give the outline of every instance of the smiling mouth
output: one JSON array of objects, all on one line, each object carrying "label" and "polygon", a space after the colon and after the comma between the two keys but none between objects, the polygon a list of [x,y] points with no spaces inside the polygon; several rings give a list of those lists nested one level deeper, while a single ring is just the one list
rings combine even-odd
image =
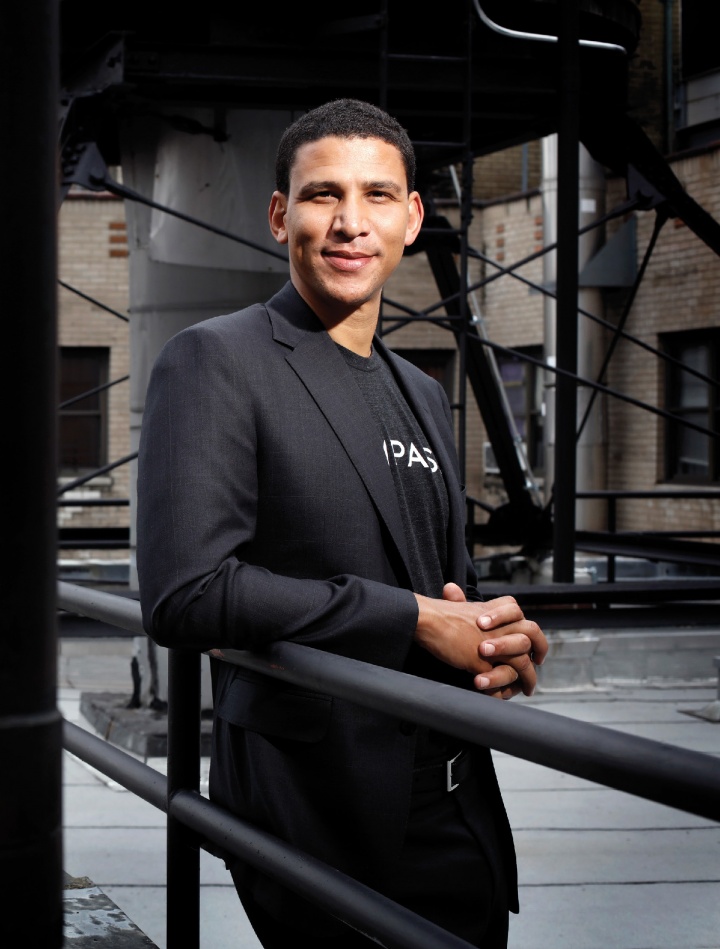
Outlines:
[{"label": "smiling mouth", "polygon": [[373,255],[359,254],[350,254],[339,252],[326,251],[328,252],[323,252],[323,256],[335,269],[346,272],[356,272],[360,270],[369,263],[373,259]]}]

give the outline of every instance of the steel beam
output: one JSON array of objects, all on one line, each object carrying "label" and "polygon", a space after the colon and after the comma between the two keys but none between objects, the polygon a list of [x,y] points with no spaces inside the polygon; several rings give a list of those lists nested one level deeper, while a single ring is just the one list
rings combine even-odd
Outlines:
[{"label": "steel beam", "polygon": [[[577,370],[578,318],[578,198],[579,179],[578,158],[579,136],[579,27],[576,0],[561,0],[559,5],[560,19],[559,45],[560,49],[558,157],[557,338],[556,348],[558,368],[575,375]],[[554,532],[553,545],[553,579],[557,582],[572,582],[574,578],[575,528],[577,392],[575,380],[560,373],[556,381],[555,432]]]},{"label": "steel beam", "polygon": [[[58,2],[51,0],[30,3],[6,3],[0,6],[0,111],[5,145],[0,151],[0,179],[3,185],[0,254],[6,276],[3,282],[3,371],[0,375],[0,402],[5,405],[3,439],[11,454],[2,466],[1,496],[13,499],[3,510],[3,541],[7,553],[2,600],[2,661],[0,665],[0,759],[4,765],[0,797],[0,866],[5,910],[0,915],[0,946],[62,946],[61,720],[56,707],[55,548],[56,441],[55,428],[56,372],[56,152],[58,97]],[[21,478],[11,458],[22,463]]]}]

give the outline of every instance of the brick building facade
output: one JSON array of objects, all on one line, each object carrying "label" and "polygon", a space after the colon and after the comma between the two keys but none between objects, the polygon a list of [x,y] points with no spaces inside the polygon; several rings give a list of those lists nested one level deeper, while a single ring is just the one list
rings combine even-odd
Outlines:
[{"label": "brick building facade", "polygon": [[[720,307],[720,267],[716,256],[680,219],[670,219],[662,230],[626,324],[626,330],[658,350],[667,348],[675,334],[698,334],[698,341],[717,330]],[[667,490],[718,486],[719,471],[684,475],[667,469],[665,421],[625,401],[607,399],[607,483],[609,490]],[[542,248],[542,201],[537,189],[502,200],[478,202],[470,230],[470,244],[501,265],[509,266]],[[506,276],[487,284],[475,296],[490,339],[501,345],[543,357],[543,296],[526,284]],[[715,500],[670,500],[661,497],[623,502],[619,505],[617,527],[621,530],[720,530],[720,508]],[[621,342],[611,363],[606,383],[613,389],[649,405],[667,408],[666,373],[663,361],[627,341]],[[688,192],[716,219],[720,219],[720,144],[669,159],[671,167]],[[468,465],[467,492],[493,504],[503,499],[501,484],[496,472],[485,470],[487,434],[470,396],[467,430]],[[436,295],[424,254],[405,260],[387,288],[387,295],[415,309],[433,305]],[[454,346],[448,331],[416,322],[390,335],[387,343],[397,350]],[[655,222],[654,212],[636,212],[637,267],[641,261]],[[626,181],[610,177],[607,183],[607,209],[611,209],[626,200]],[[605,295],[605,318],[611,322],[618,319],[626,298],[615,290]],[[543,284],[542,259],[537,259],[516,270],[535,284]],[[472,280],[486,277],[496,268],[475,263],[471,269]],[[528,400],[541,398],[541,380],[533,373],[534,392],[527,392]],[[627,218],[608,226],[609,239]],[[542,485],[542,466],[535,472]],[[516,164],[514,155],[508,154],[508,163]]]},{"label": "brick building facade", "polygon": [[[128,252],[123,203],[111,195],[76,190],[67,195],[59,215],[59,281],[125,316],[128,305]],[[59,316],[59,356],[60,404],[105,383],[127,376],[130,371],[128,323],[61,285],[58,290]],[[59,410],[59,482],[61,486],[123,457],[130,453],[129,388],[127,380]],[[57,513],[60,528],[126,526],[130,523],[128,507],[63,505]],[[63,494],[66,500],[128,499],[130,470],[125,464]],[[62,549],[60,554],[63,562],[78,560],[127,560],[126,549]]]},{"label": "brick building facade", "polygon": [[[687,0],[673,7],[672,31],[665,30],[666,4],[640,0],[643,23],[640,44],[630,64],[629,111],[639,120],[657,147],[671,155],[670,165],[687,190],[716,220],[720,218],[720,115],[713,116],[712,78],[720,75],[720,55],[713,67],[712,52],[693,52],[703,35],[692,32],[692,13],[698,5]],[[720,355],[717,314],[720,303],[720,273],[717,258],[681,220],[666,222],[630,312],[626,329],[650,345],[696,365],[706,376],[719,373]],[[720,468],[719,450],[700,434],[683,434],[663,419],[619,400],[607,400],[607,486],[612,490],[664,491],[719,486]],[[471,245],[499,265],[510,265],[543,247],[540,142],[532,142],[476,159]],[[123,313],[127,304],[127,259],[122,204],[109,196],[82,193],[69,195],[60,213],[60,275],[63,280]],[[713,429],[720,414],[716,387],[700,384],[623,339],[618,346],[608,372],[607,385],[642,402],[675,412]],[[537,290],[507,276],[487,283],[473,295],[472,308],[492,341],[540,359],[544,356],[543,296]],[[60,350],[88,349],[107,362],[98,370],[110,381],[128,373],[128,325],[67,291],[60,290]],[[452,402],[459,401],[458,357],[452,333],[428,321],[413,321],[396,330],[391,317],[399,313],[388,302],[383,326],[387,344],[423,365],[445,384]],[[626,530],[720,530],[720,514],[715,501],[656,498],[621,502],[617,527]],[[542,486],[543,371],[498,353],[499,369],[537,478]],[[484,427],[468,387],[466,435],[468,493],[493,505],[503,501],[502,483],[493,465]],[[97,456],[103,464],[129,453],[128,385],[122,382],[104,395]],[[435,304],[438,294],[424,253],[406,257],[386,288],[386,297],[418,310]],[[60,514],[60,524],[127,524],[127,508],[84,509],[64,507]],[[78,490],[77,497],[129,497],[128,467],[119,468]],[[646,249],[655,220],[653,212],[636,213],[636,266]],[[605,318],[617,321],[627,297],[621,291],[604,292]],[[625,180],[607,178],[607,209],[613,208],[625,199]],[[534,283],[543,283],[543,261],[538,258],[517,271]],[[494,272],[492,264],[473,261],[469,279],[479,281]],[[458,209],[448,198],[438,202],[438,212],[457,225]],[[61,468],[61,478],[73,477],[83,466]],[[82,552],[82,556],[112,557],[118,552]],[[615,221],[606,228],[609,239],[623,222]],[[667,96],[668,62],[674,94]],[[701,85],[692,71],[703,66]],[[683,14],[689,18],[685,32],[680,28]]]}]

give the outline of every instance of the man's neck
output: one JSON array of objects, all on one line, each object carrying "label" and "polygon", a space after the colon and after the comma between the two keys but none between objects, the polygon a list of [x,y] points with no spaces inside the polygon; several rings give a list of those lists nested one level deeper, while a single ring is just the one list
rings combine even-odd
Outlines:
[{"label": "man's neck", "polygon": [[363,305],[343,313],[336,307],[323,307],[320,302],[309,299],[296,285],[296,288],[305,301],[313,310],[333,341],[361,356],[368,357],[372,350],[372,341],[378,325],[380,303],[379,299],[366,301]]},{"label": "man's neck", "polygon": [[335,324],[328,325],[322,320],[331,339],[340,345],[363,357],[369,357],[372,350],[372,342],[377,325],[377,317],[370,320],[357,318],[353,315]]}]

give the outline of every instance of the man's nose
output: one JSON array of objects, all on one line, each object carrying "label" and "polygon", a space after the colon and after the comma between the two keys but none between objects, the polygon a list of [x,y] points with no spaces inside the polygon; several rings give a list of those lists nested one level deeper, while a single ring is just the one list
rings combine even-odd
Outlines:
[{"label": "man's nose", "polygon": [[345,200],[337,206],[333,222],[333,230],[337,233],[351,239],[368,231],[368,224],[361,202],[352,200]]}]

